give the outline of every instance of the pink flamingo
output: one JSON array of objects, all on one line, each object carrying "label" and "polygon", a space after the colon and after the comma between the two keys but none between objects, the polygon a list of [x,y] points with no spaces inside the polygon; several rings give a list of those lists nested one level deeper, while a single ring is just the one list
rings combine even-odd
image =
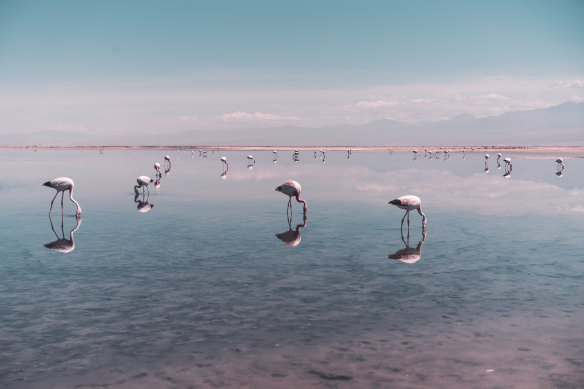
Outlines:
[{"label": "pink flamingo", "polygon": [[154,182],[154,180],[146,176],[139,176],[137,179],[137,185],[134,186],[135,193],[138,194],[138,188],[142,188],[144,194],[144,186],[147,190],[149,195],[149,190],[148,185],[153,182]]},{"label": "pink flamingo", "polygon": [[159,163],[155,163],[154,166],[155,169],[157,173],[156,174],[157,176],[161,176],[162,175],[160,169],[161,165]]},{"label": "pink flamingo", "polygon": [[62,192],[61,207],[63,210],[63,199],[65,191],[69,190],[69,196],[71,201],[77,205],[76,217],[80,215],[82,211],[80,206],[78,202],[73,198],[74,185],[74,181],[72,179],[65,177],[60,177],[44,183],[42,185],[53,188],[57,191],[54,197],[51,202],[51,205],[49,213],[51,212],[55,198],[56,198],[59,192]]},{"label": "pink flamingo", "polygon": [[297,181],[289,180],[285,182],[280,186],[278,186],[275,190],[289,196],[289,200],[288,207],[291,208],[291,198],[294,196],[297,202],[301,202],[304,203],[304,212],[308,211],[307,210],[307,202],[299,198],[301,191],[301,185]]},{"label": "pink flamingo", "polygon": [[403,227],[404,218],[408,217],[408,229],[410,224],[409,219],[409,212],[413,210],[417,210],[419,214],[424,218],[422,222],[425,229],[426,225],[426,217],[421,208],[421,200],[419,197],[412,195],[405,195],[393,200],[387,203],[397,206],[399,208],[407,210],[403,217],[401,223]]}]

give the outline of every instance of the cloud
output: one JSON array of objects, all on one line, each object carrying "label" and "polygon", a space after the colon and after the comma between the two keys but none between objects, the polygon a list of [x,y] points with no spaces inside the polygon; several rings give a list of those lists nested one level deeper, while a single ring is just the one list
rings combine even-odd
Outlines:
[{"label": "cloud", "polygon": [[223,114],[218,117],[222,122],[231,123],[253,124],[256,123],[282,123],[295,122],[300,120],[300,118],[295,116],[285,116],[274,114],[258,112],[251,113],[239,111],[235,111],[231,113],[227,113]]},{"label": "cloud", "polygon": [[560,84],[561,86],[570,88],[573,87],[581,88],[584,87],[584,79],[573,79],[575,80],[567,81],[561,81]]},{"label": "cloud", "polygon": [[390,107],[392,107],[400,103],[394,100],[387,101],[385,100],[378,100],[376,101],[361,101],[353,105],[355,108],[374,109]]}]

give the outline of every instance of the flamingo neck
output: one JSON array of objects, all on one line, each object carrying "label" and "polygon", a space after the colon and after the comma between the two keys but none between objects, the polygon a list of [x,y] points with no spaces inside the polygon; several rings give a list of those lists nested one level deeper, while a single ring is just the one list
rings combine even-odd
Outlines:
[{"label": "flamingo neck", "polygon": [[77,207],[77,212],[75,213],[80,214],[82,212],[81,208],[79,204],[73,197],[73,192],[74,188],[72,185],[69,191],[69,196],[71,201],[75,203]]},{"label": "flamingo neck", "polygon": [[418,207],[417,210],[418,212],[423,218],[422,222],[424,226],[426,223],[426,217],[424,213],[422,212],[421,207]]},{"label": "flamingo neck", "polygon": [[306,213],[307,209],[307,203],[306,201],[299,198],[299,194],[298,193],[295,197],[297,202],[300,202],[304,204],[304,210]]}]

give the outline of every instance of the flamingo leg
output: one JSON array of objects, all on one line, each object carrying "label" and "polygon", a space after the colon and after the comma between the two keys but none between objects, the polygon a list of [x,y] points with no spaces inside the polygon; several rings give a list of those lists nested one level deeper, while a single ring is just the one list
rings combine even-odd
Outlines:
[{"label": "flamingo leg", "polygon": [[407,209],[406,212],[403,217],[401,223],[403,225],[405,218],[408,214],[408,213]]},{"label": "flamingo leg", "polygon": [[64,211],[63,203],[64,195],[64,191],[62,193],[61,204],[62,216]]},{"label": "flamingo leg", "polygon": [[407,217],[408,215],[407,220],[408,231],[409,233],[410,225],[409,211],[409,209],[407,212]]},{"label": "flamingo leg", "polygon": [[51,203],[49,214],[50,216],[50,212],[51,213],[54,201],[58,194],[58,190],[55,194],[55,195],[52,200]]}]

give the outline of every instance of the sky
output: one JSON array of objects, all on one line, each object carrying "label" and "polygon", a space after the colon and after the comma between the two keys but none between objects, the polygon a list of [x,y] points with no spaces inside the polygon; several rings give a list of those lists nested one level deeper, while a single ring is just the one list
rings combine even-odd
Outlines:
[{"label": "sky", "polygon": [[584,2],[580,0],[398,1],[253,1],[176,1],[0,0],[0,135],[55,130],[106,135],[116,133],[133,135],[242,128],[248,129],[285,126],[314,127],[364,124],[381,118],[409,122],[445,120],[466,112],[478,118],[512,111],[543,108],[569,101],[584,102]]}]

